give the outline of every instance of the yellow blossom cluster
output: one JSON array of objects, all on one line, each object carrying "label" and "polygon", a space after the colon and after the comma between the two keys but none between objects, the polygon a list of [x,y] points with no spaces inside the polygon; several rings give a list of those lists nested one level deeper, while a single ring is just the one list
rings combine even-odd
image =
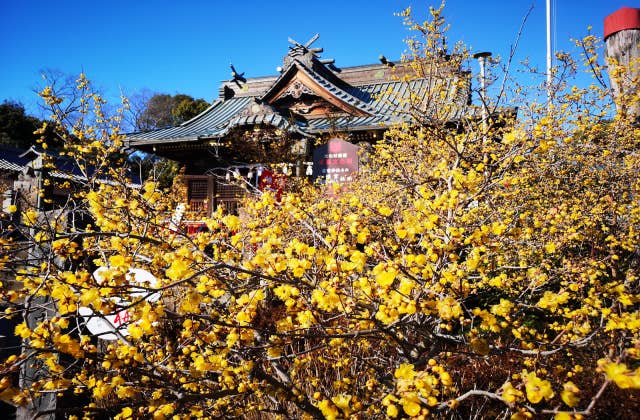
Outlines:
[{"label": "yellow blossom cluster", "polygon": [[[524,102],[518,115],[496,107],[486,122],[474,117],[451,119],[460,111],[452,100],[470,81],[460,66],[470,55],[463,46],[455,46],[455,54],[444,54],[446,27],[440,7],[423,24],[413,20],[409,11],[402,14],[406,24],[421,35],[409,41],[408,72],[397,77],[432,77],[429,89],[398,99],[407,115],[367,152],[358,177],[344,189],[294,180],[278,200],[273,193],[247,194],[237,215],[218,209],[202,222],[209,228],[192,236],[170,217],[183,198],[177,191],[162,191],[156,181],[132,189],[125,172],[116,170],[122,138],[115,118],[109,118],[84,75],[77,80],[83,99],[79,117],[65,127],[65,153],[86,169],[86,184],[72,195],[64,209],[44,214],[35,208],[22,208],[20,227],[24,244],[0,242],[2,272],[12,274],[12,288],[2,288],[3,316],[16,324],[15,333],[24,343],[21,353],[0,361],[0,371],[15,376],[24,366],[38,366],[41,376],[20,390],[18,381],[0,379],[0,398],[21,405],[46,392],[78,397],[74,413],[121,418],[411,418],[491,416],[516,419],[550,415],[562,419],[602,414],[603,394],[623,398],[640,386],[640,285],[640,180],[640,128],[623,115],[610,115],[604,89],[568,90],[550,107]],[[43,98],[58,113],[53,125],[66,123],[60,100],[52,89],[42,91]],[[585,53],[594,54],[592,40],[584,40]],[[87,222],[82,226],[71,223],[82,215]],[[152,279],[130,274],[143,269]],[[562,56],[567,70],[576,64]]]}]

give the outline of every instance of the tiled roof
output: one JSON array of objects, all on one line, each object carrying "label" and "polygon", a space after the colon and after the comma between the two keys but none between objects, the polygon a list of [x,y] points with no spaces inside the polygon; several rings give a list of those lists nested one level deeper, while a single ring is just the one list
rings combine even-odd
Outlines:
[{"label": "tiled roof", "polygon": [[[428,104],[419,104],[415,107],[408,101],[427,97],[434,87],[435,79],[423,78],[410,81],[398,80],[404,75],[410,74],[410,69],[399,62],[394,68],[376,64],[343,69],[338,72],[331,70],[316,59],[291,57],[282,73],[275,77],[248,78],[243,86],[236,87],[231,81],[224,82],[220,97],[203,113],[179,126],[146,132],[128,134],[127,139],[130,146],[145,146],[167,143],[183,143],[225,137],[233,128],[256,125],[268,125],[304,136],[311,136],[332,130],[363,130],[379,128],[410,118],[409,112],[421,111],[421,119],[426,120],[441,109],[428,108]],[[278,97],[298,72],[317,85],[313,88],[323,90],[327,96],[344,105],[341,109],[346,112],[325,117],[320,115],[292,118],[286,109],[277,110],[268,104],[279,102]],[[468,79],[464,72],[452,72],[450,78],[444,81],[447,93],[446,102],[453,105],[447,119],[460,119],[465,111],[470,87],[460,88],[460,79]],[[260,108],[264,104],[268,109]]]},{"label": "tiled roof", "polygon": [[230,121],[234,118],[254,100],[250,97],[244,97],[240,98],[232,98],[225,100],[217,100],[205,111],[193,119],[186,122],[179,126],[146,132],[132,134],[128,136],[129,141],[135,144],[141,142],[145,142],[160,143],[164,141],[192,141],[200,138],[219,137],[227,131],[227,127]]},{"label": "tiled roof", "polygon": [[26,157],[20,156],[26,152],[22,149],[17,149],[6,146],[0,145],[0,170],[19,172],[23,170],[25,166],[30,160]]},{"label": "tiled roof", "polygon": [[[18,149],[0,145],[0,170],[16,172],[21,172],[28,168],[29,164],[39,155],[45,153],[34,148],[33,147],[27,150],[23,149]],[[52,152],[46,153],[54,159],[55,170],[54,168],[47,173],[52,177],[58,179],[64,179],[76,182],[86,182],[87,178],[80,169],[74,160],[60,156]],[[113,182],[105,177],[100,177],[98,181],[104,183]],[[133,183],[127,184],[132,187],[139,187],[137,178]]]},{"label": "tiled roof", "polygon": [[[295,131],[303,135],[311,135],[333,129],[342,130],[379,128],[408,118],[408,105],[406,100],[412,93],[417,94],[429,88],[429,83],[425,78],[409,82],[389,81],[361,86],[353,86],[339,93],[361,109],[366,110],[369,116],[356,117],[348,115],[339,115],[334,117],[312,118],[292,125],[287,118],[277,113],[252,115],[246,111],[256,100],[251,97],[242,97],[219,100],[197,117],[179,126],[142,133],[129,134],[128,139],[131,145],[152,144],[181,141],[194,141],[200,139],[224,137],[232,128],[251,125],[266,124],[291,131]],[[457,104],[454,108],[457,112],[451,118],[456,119],[461,117],[466,101],[466,92],[452,92],[451,102]]]}]

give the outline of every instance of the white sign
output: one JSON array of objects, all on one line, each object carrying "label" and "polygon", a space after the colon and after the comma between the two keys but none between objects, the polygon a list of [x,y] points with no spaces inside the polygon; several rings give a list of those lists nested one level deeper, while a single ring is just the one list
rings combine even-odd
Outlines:
[{"label": "white sign", "polygon": [[[111,314],[104,314],[96,313],[93,309],[86,307],[81,307],[77,310],[84,319],[87,329],[93,334],[104,340],[114,340],[125,337],[129,335],[127,328],[130,322],[131,317],[129,312],[124,309]],[[126,278],[129,284],[146,284],[155,285],[156,279],[151,273],[142,269],[132,268],[126,273]],[[132,286],[130,296],[134,300],[143,299],[149,302],[154,302],[158,301],[160,297],[160,293],[150,293],[146,288],[142,287]],[[104,273],[110,269],[107,267],[99,267],[93,274],[99,284],[105,281]],[[129,300],[115,297],[112,301],[119,306],[126,306],[130,304]]]}]

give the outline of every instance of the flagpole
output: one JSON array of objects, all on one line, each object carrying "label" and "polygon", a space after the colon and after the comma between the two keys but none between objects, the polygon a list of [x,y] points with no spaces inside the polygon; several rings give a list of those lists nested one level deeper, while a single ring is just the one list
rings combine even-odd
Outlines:
[{"label": "flagpole", "polygon": [[551,108],[552,94],[552,52],[551,29],[551,0],[546,0],[546,72],[547,104],[549,109]]}]

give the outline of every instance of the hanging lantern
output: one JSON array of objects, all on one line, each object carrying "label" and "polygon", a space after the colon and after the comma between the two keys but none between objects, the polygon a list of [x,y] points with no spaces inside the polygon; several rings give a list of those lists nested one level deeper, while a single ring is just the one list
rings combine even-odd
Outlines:
[{"label": "hanging lantern", "polygon": [[312,164],[308,164],[310,165],[307,165],[306,171],[306,175],[309,176],[313,175],[313,171]]},{"label": "hanging lantern", "polygon": [[288,175],[288,166],[289,165],[285,164],[284,163],[282,171],[284,173],[282,174]]},{"label": "hanging lantern", "polygon": [[250,179],[252,179],[254,175],[254,172],[252,167],[247,174],[247,178]]}]

